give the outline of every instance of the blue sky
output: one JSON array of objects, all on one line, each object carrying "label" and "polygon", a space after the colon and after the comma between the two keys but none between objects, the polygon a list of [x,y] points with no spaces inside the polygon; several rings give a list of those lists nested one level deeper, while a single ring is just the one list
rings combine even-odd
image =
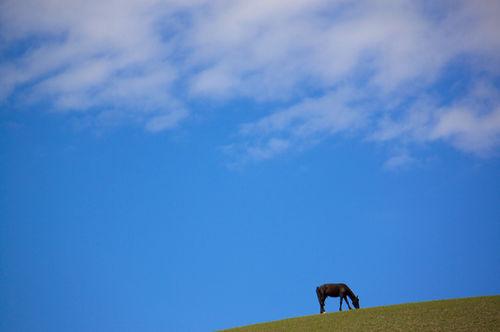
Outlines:
[{"label": "blue sky", "polygon": [[[313,288],[325,282],[347,282],[359,296],[362,307],[446,298],[498,294],[500,269],[500,74],[499,3],[495,1],[287,1],[192,1],[3,1],[0,5],[0,287],[0,330],[7,331],[203,331],[320,312]],[[338,301],[328,300],[327,311],[337,310]]]}]

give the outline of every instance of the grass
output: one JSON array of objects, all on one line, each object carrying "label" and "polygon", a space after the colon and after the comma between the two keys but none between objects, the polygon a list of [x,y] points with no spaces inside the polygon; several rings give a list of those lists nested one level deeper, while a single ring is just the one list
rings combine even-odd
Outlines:
[{"label": "grass", "polygon": [[435,301],[369,308],[356,310],[314,315],[294,318],[225,330],[232,332],[248,332],[257,331],[261,332],[290,331],[500,331],[500,296],[470,298]]}]

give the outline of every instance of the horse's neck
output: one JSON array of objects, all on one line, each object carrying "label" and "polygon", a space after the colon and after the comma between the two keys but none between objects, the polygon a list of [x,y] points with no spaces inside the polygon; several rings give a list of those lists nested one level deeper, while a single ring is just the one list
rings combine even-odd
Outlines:
[{"label": "horse's neck", "polygon": [[348,292],[346,292],[350,299],[352,300],[356,298],[355,294],[352,291],[347,285],[346,287],[346,291]]}]

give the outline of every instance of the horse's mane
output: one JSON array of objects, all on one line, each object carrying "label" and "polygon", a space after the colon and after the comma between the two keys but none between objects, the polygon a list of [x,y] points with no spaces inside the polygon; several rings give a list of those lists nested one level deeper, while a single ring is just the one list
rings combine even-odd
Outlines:
[{"label": "horse's mane", "polygon": [[342,284],[346,289],[351,299],[356,298],[356,296],[352,290],[350,289],[348,285],[344,284]]}]

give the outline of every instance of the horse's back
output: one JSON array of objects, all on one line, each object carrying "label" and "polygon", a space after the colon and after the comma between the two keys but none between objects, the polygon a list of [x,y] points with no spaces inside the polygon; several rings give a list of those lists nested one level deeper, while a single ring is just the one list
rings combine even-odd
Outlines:
[{"label": "horse's back", "polygon": [[321,287],[324,289],[324,293],[328,296],[333,297],[338,297],[340,293],[341,285],[339,284],[335,284],[329,283],[331,284],[325,284]]},{"label": "horse's back", "polygon": [[344,283],[327,283],[329,284],[324,284],[319,288],[323,289],[324,294],[331,297],[338,297],[345,294],[347,292],[349,292],[350,288]]},{"label": "horse's back", "polygon": [[321,286],[319,287],[330,288],[348,288],[348,286],[344,283],[326,283],[328,284],[324,284]]}]

